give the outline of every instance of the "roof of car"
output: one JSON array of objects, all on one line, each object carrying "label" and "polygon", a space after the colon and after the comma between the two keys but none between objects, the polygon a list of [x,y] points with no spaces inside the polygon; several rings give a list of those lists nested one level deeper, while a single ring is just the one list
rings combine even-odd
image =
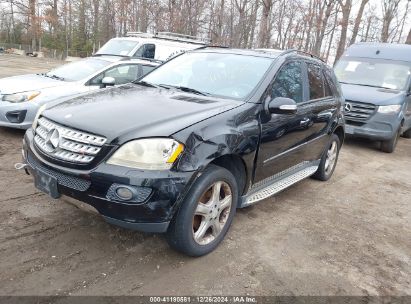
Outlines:
[{"label": "roof of car", "polygon": [[94,57],[89,57],[86,59],[90,58],[94,58],[104,60],[112,63],[119,62],[130,62],[143,64],[156,66],[162,63],[160,60],[155,60],[147,58],[142,58],[144,57],[139,58],[127,56],[123,56],[97,55],[92,56]]},{"label": "roof of car", "polygon": [[346,57],[352,57],[373,58],[377,59],[377,58],[389,60],[397,60],[402,61],[411,62],[411,45],[402,44],[380,43],[366,42],[361,43],[357,43],[350,46],[346,51],[343,56]]},{"label": "roof of car", "polygon": [[230,48],[222,47],[208,46],[210,47],[205,47],[194,50],[192,51],[195,52],[209,52],[211,51],[215,53],[219,53],[234,54],[241,55],[254,56],[272,58],[276,58],[282,54],[287,51],[278,50],[272,49],[242,49]]}]

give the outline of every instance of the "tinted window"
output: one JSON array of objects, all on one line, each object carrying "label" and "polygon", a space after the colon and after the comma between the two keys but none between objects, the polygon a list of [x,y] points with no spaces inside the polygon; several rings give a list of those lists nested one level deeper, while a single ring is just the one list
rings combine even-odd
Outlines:
[{"label": "tinted window", "polygon": [[331,85],[332,81],[331,80],[327,75],[326,73],[323,74],[324,78],[325,95],[326,97],[330,97],[334,95],[332,89],[331,90]]},{"label": "tinted window", "polygon": [[280,71],[277,75],[273,83],[271,91],[271,98],[282,97],[290,98],[297,102],[302,102],[302,95],[303,90],[302,81],[302,75],[301,64],[297,62],[293,62],[285,65]]},{"label": "tinted window", "polygon": [[147,74],[152,71],[155,67],[155,66],[142,65],[142,75],[140,76],[143,76]]},{"label": "tinted window", "polygon": [[321,69],[317,66],[313,64],[307,64],[308,70],[309,89],[310,93],[310,100],[322,98],[324,97],[324,88],[323,79],[321,71]]},{"label": "tinted window", "polygon": [[154,59],[155,55],[155,45],[153,44],[145,44],[139,48],[134,55],[134,57],[142,57],[147,58]]},{"label": "tinted window", "polygon": [[135,65],[122,65],[111,68],[102,73],[93,79],[90,83],[92,85],[100,85],[104,77],[112,77],[115,79],[115,83],[116,85],[129,83],[130,82],[137,80],[139,77],[138,65],[134,64]]}]

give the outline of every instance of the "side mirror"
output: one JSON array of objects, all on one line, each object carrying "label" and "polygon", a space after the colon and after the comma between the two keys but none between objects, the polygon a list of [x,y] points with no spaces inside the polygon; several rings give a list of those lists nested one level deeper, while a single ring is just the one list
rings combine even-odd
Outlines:
[{"label": "side mirror", "polygon": [[102,79],[102,83],[103,87],[112,86],[114,86],[116,81],[115,82],[115,78],[111,77],[105,77]]},{"label": "side mirror", "polygon": [[292,99],[283,97],[277,97],[270,101],[268,105],[268,111],[272,114],[295,114],[297,111],[297,106],[296,102]]}]

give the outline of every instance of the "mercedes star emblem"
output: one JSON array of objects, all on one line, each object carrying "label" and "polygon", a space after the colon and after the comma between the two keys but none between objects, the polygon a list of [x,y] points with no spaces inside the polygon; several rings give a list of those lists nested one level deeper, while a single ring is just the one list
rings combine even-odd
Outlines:
[{"label": "mercedes star emblem", "polygon": [[346,112],[350,112],[352,109],[352,104],[348,103],[345,103],[345,104],[344,108]]},{"label": "mercedes star emblem", "polygon": [[51,129],[47,134],[45,142],[46,148],[51,152],[53,152],[58,148],[60,140],[60,134],[58,130],[56,129]]}]

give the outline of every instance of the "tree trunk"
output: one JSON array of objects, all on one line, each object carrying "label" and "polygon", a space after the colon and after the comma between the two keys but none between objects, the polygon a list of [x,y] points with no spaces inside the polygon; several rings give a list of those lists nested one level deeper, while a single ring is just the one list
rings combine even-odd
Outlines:
[{"label": "tree trunk", "polygon": [[343,15],[341,23],[341,34],[337,49],[336,55],[335,62],[340,58],[344,51],[346,46],[347,38],[347,29],[348,31],[349,18],[352,6],[352,0],[348,0],[344,3],[340,0],[339,1],[342,11],[342,15]]},{"label": "tree trunk", "polygon": [[354,25],[353,32],[350,42],[350,45],[354,44],[356,40],[361,22],[365,6],[369,1],[370,0],[362,0],[361,3],[359,11],[356,17]]},{"label": "tree trunk", "polygon": [[258,45],[260,48],[264,48],[268,47],[269,41],[269,36],[270,36],[268,32],[269,26],[268,21],[269,23],[269,16],[271,12],[272,6],[272,0],[262,0],[263,9],[262,13],[262,17],[261,17],[258,41]]},{"label": "tree trunk", "polygon": [[406,44],[411,44],[411,28],[410,30],[407,37],[406,42]]}]

